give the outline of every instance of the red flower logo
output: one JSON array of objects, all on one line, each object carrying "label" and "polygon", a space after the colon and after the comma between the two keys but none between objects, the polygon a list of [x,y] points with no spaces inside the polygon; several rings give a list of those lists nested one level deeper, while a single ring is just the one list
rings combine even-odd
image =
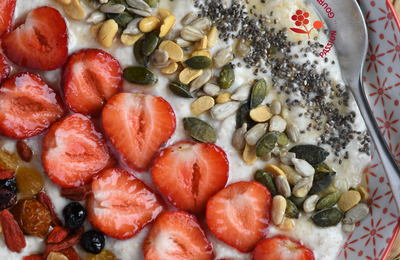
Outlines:
[{"label": "red flower logo", "polygon": [[306,26],[307,25],[311,22],[306,18],[309,18],[309,14],[308,12],[304,12],[301,10],[297,10],[295,16],[294,14],[291,18],[294,22],[295,20],[295,25],[299,27],[303,26],[305,30],[297,28],[290,28],[293,32],[301,34],[308,34],[308,38],[310,39],[310,32],[314,29],[319,29],[323,27],[324,27],[322,22],[320,21],[315,21],[313,24],[313,29],[312,27],[309,31]]}]

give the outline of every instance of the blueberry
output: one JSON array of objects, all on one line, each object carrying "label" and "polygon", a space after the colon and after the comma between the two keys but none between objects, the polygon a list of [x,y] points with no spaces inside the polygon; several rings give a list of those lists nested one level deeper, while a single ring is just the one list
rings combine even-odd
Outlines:
[{"label": "blueberry", "polygon": [[82,247],[84,250],[93,254],[98,254],[101,252],[105,245],[105,238],[103,234],[96,230],[90,230],[92,231],[85,232],[81,238],[80,242]]},{"label": "blueberry", "polygon": [[83,207],[80,203],[76,202],[70,202],[63,210],[63,214],[65,221],[65,223],[66,227],[72,230],[76,230],[80,228],[82,225],[84,221],[87,214],[86,210]]},{"label": "blueberry", "polygon": [[0,187],[6,189],[7,189],[13,192],[14,193],[18,192],[17,191],[16,181],[15,178],[10,178],[12,179],[6,179],[0,180]]}]

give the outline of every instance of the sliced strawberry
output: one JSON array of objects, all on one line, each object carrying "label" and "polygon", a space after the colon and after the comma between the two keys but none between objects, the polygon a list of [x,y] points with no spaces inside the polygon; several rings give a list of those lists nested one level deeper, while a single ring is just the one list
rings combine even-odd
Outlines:
[{"label": "sliced strawberry", "polygon": [[165,205],[161,197],[155,193],[140,180],[133,175],[121,169],[110,168],[100,173],[94,177],[92,184],[92,189],[93,193],[87,201],[88,219],[94,227],[109,236],[118,239],[126,239],[132,237],[137,233],[146,225],[153,222],[162,211],[163,213]]},{"label": "sliced strawberry", "polygon": [[37,69],[48,70],[54,70],[61,67],[67,59],[68,52],[67,39],[68,41],[67,27],[65,22],[59,11],[53,8],[45,6],[46,7],[40,7],[28,13],[25,23],[21,25],[6,35],[3,39],[1,44],[4,54],[12,61],[20,66]]},{"label": "sliced strawberry", "polygon": [[114,160],[110,154],[102,134],[96,128],[92,121],[82,114],[76,113],[53,125],[49,130],[44,138],[43,143],[42,160],[44,168],[51,180],[60,186],[66,188],[78,187],[90,183],[94,175],[106,168],[110,167],[114,164]]},{"label": "sliced strawberry", "polygon": [[10,29],[12,24],[12,20],[14,13],[16,5],[16,0],[1,0],[0,3],[0,40]]},{"label": "sliced strawberry", "polygon": [[229,164],[225,152],[219,147],[213,144],[183,142],[179,142],[161,151],[155,159],[152,165],[152,174],[153,182],[172,204],[182,210],[198,215],[205,212],[208,199],[225,186],[228,179]]},{"label": "sliced strawberry", "polygon": [[[0,54],[0,85],[7,79],[10,73],[10,67],[7,62],[7,61],[4,57],[4,56]],[[0,20],[1,22],[1,17]],[[0,4],[1,6],[1,2]]]},{"label": "sliced strawberry", "polygon": [[182,211],[166,212],[158,218],[152,228],[149,234],[144,241],[143,246],[143,250],[146,260],[161,260],[165,259],[174,260],[210,260],[214,259],[214,255],[211,243],[208,240],[198,220],[194,216]]},{"label": "sliced strawberry", "polygon": [[73,111],[87,115],[98,115],[108,99],[119,92],[122,87],[122,70],[118,61],[109,54],[99,49],[83,49],[71,55],[63,66],[62,83],[66,105]]},{"label": "sliced strawberry", "polygon": [[160,97],[138,93],[122,93],[112,97],[104,108],[102,114],[102,123],[105,131],[113,144],[122,154],[126,163],[133,169],[139,172],[147,171],[153,158],[161,146],[167,142],[175,130],[176,124],[175,114],[169,103]]},{"label": "sliced strawberry", "polygon": [[0,89],[0,132],[10,137],[21,139],[27,138],[38,134],[46,130],[52,124],[65,115],[66,111],[61,99],[54,90],[47,85],[38,75],[28,72],[23,72],[5,81],[3,85]]},{"label": "sliced strawberry", "polygon": [[278,236],[271,238],[266,239],[258,243],[253,253],[252,259],[255,260],[273,259],[276,260],[314,260],[315,258],[313,252],[309,249],[302,245],[298,242],[290,239],[282,235],[278,235]]},{"label": "sliced strawberry", "polygon": [[211,232],[220,240],[244,253],[251,252],[260,240],[263,239],[268,232],[270,218],[271,196],[267,188],[256,182],[253,181],[249,182],[239,182],[231,184],[220,191],[207,202],[206,220]]}]

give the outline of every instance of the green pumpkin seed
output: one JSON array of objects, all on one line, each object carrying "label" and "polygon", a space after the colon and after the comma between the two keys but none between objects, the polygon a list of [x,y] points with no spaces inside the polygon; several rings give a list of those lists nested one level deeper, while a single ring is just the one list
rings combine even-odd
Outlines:
[{"label": "green pumpkin seed", "polygon": [[330,186],[333,181],[336,174],[335,172],[316,172],[314,176],[313,185],[308,194],[311,195],[321,192],[325,190]]},{"label": "green pumpkin seed", "polygon": [[249,114],[251,109],[250,108],[249,102],[244,102],[246,103],[242,103],[242,104],[239,108],[236,115],[236,126],[237,130],[239,128],[245,123],[247,124],[247,128],[246,130],[250,129],[258,123],[251,119],[250,114]]},{"label": "green pumpkin seed", "polygon": [[325,227],[336,226],[340,221],[343,217],[343,214],[339,209],[335,208],[331,208],[315,213],[311,218],[311,219],[317,226],[321,227]]},{"label": "green pumpkin seed", "polygon": [[323,162],[329,154],[330,153],[326,151],[321,147],[314,145],[298,145],[291,148],[289,152],[292,152],[296,154],[296,158],[305,160],[312,165],[317,165]]},{"label": "green pumpkin seed", "polygon": [[210,125],[204,121],[194,117],[188,117],[183,119],[184,127],[184,128],[188,133],[191,137],[201,142],[208,143],[213,143],[215,142],[217,138],[217,134],[214,128]]},{"label": "green pumpkin seed", "polygon": [[220,87],[223,89],[227,89],[230,88],[233,83],[235,79],[235,75],[233,67],[231,63],[225,65],[221,71],[220,73],[219,80]]},{"label": "green pumpkin seed", "polygon": [[266,187],[267,187],[272,197],[276,196],[277,194],[277,190],[274,181],[273,175],[263,170],[258,170],[255,172],[254,179],[254,180],[260,183]]},{"label": "green pumpkin seed", "polygon": [[184,64],[193,69],[204,69],[210,67],[212,63],[212,61],[209,57],[205,56],[193,56],[185,61]]},{"label": "green pumpkin seed", "polygon": [[[129,7],[129,5],[127,4],[125,0],[112,0],[112,2],[114,2],[116,4],[121,4],[125,6],[125,7]],[[111,2],[110,0],[109,2]]]},{"label": "green pumpkin seed", "polygon": [[279,136],[277,141],[278,145],[282,146],[286,146],[288,144],[289,140],[289,139],[285,132],[281,132],[279,135]]},{"label": "green pumpkin seed", "polygon": [[190,93],[187,87],[187,86],[174,83],[170,83],[169,86],[170,90],[175,94],[178,96],[185,98],[193,98],[193,97]]},{"label": "green pumpkin seed", "polygon": [[160,1],[161,0],[144,0],[151,8],[157,6]]},{"label": "green pumpkin seed", "polygon": [[251,109],[255,108],[260,105],[265,98],[267,91],[267,85],[265,80],[263,79],[259,79],[253,86],[251,91],[250,102],[250,107]]},{"label": "green pumpkin seed", "polygon": [[279,132],[270,132],[266,134],[257,142],[256,147],[256,156],[258,157],[262,157],[266,154],[272,151],[273,149],[274,148],[279,136]]},{"label": "green pumpkin seed", "polygon": [[138,63],[146,68],[148,67],[149,63],[149,57],[144,55],[142,51],[142,49],[143,39],[141,39],[135,43],[134,48],[134,56],[136,60]]},{"label": "green pumpkin seed", "polygon": [[287,201],[285,213],[286,217],[293,218],[294,218],[298,219],[300,215],[299,211],[295,203],[288,199],[285,200]]},{"label": "green pumpkin seed", "polygon": [[293,195],[291,195],[288,199],[294,203],[297,207],[299,209],[303,209],[303,205],[305,200],[310,196],[308,195],[307,195],[301,198],[299,198]]},{"label": "green pumpkin seed", "polygon": [[146,56],[148,56],[153,53],[155,49],[156,49],[159,42],[160,38],[158,37],[159,33],[158,31],[153,31],[145,35],[144,40],[142,46],[142,53]]},{"label": "green pumpkin seed", "polygon": [[315,166],[314,165],[315,171],[316,172],[333,172],[335,171],[331,169],[326,163],[323,162],[319,164]]},{"label": "green pumpkin seed", "polygon": [[158,82],[158,78],[155,73],[150,70],[146,68],[140,67],[127,67],[123,72],[124,78],[129,82],[134,83],[140,85],[148,86],[156,84]]},{"label": "green pumpkin seed", "polygon": [[338,192],[334,192],[334,193],[329,194],[326,196],[318,200],[316,207],[316,209],[317,211],[332,207],[333,206],[338,202],[340,195]]},{"label": "green pumpkin seed", "polygon": [[112,19],[116,20],[115,21],[120,27],[125,28],[129,23],[130,22],[135,18],[132,14],[126,11],[123,12],[119,14],[113,14],[109,13],[107,14],[108,18]]}]

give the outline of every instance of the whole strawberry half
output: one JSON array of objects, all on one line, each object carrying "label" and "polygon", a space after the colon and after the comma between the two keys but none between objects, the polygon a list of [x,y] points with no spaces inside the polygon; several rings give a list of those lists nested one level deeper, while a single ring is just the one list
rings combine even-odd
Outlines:
[{"label": "whole strawberry half", "polygon": [[54,70],[61,67],[67,59],[68,53],[68,40],[67,27],[65,22],[59,11],[51,7],[40,7],[28,13],[25,23],[21,25],[6,35],[2,41],[1,46],[5,55],[13,62],[20,66],[37,69],[46,70]]},{"label": "whole strawberry half", "polygon": [[109,236],[118,239],[126,239],[132,237],[141,230],[144,226],[153,222],[164,210],[165,205],[161,197],[155,193],[144,183],[133,175],[121,169],[110,168],[101,172],[93,178],[92,187],[92,194],[87,201],[88,219],[94,227]]},{"label": "whole strawberry half", "polygon": [[96,128],[92,121],[87,117],[79,113],[75,113],[55,124],[50,128],[43,140],[42,162],[45,170],[52,181],[62,187],[67,188],[78,187],[90,183],[94,175],[98,173],[103,169],[111,167],[115,162],[113,158],[110,154],[108,148],[102,135]]},{"label": "whole strawberry half", "polygon": [[282,235],[278,235],[278,236],[271,238],[266,239],[258,243],[253,253],[252,260],[262,260],[266,259],[283,260],[315,260],[313,252],[309,249],[302,245],[298,242],[290,239]]},{"label": "whole strawberry half", "polygon": [[65,101],[70,110],[87,115],[99,115],[104,105],[111,97],[119,92],[122,87],[122,70],[118,61],[109,54],[99,49],[83,49],[69,56],[67,62],[64,64],[62,74],[62,84]]},{"label": "whole strawberry half", "polygon": [[210,260],[214,259],[213,249],[211,244],[208,240],[198,220],[194,216],[182,211],[175,211],[162,214],[155,222],[149,234],[143,242],[143,250],[146,260],[160,260],[164,259],[177,260]]},{"label": "whole strawberry half", "polygon": [[10,29],[12,24],[12,20],[14,13],[16,5],[16,0],[3,0],[1,1],[0,2],[0,40]]},{"label": "whole strawberry half", "polygon": [[113,144],[122,155],[129,167],[139,172],[143,172],[149,169],[152,160],[162,145],[166,143],[174,132],[176,125],[175,113],[169,103],[160,97],[138,93],[121,93],[112,97],[107,103],[102,112],[102,124],[107,135]]},{"label": "whole strawberry half", "polygon": [[201,143],[179,142],[161,151],[154,160],[151,171],[154,183],[173,205],[181,209],[197,215],[204,213],[208,199],[225,186],[228,179],[229,165],[225,152],[219,147],[210,143]]},{"label": "whole strawberry half", "polygon": [[243,181],[231,184],[221,190],[209,200],[207,204],[206,219],[210,231],[220,240],[244,253],[248,253],[252,251],[260,240],[267,236],[270,219],[270,213],[272,201],[270,193],[266,187],[254,181],[248,182]]},{"label": "whole strawberry half", "polygon": [[66,114],[66,110],[61,99],[55,91],[51,88],[37,75],[30,72],[23,72],[5,81],[0,89],[0,132],[3,134],[13,138],[22,139],[37,135],[45,130],[52,124]]}]

